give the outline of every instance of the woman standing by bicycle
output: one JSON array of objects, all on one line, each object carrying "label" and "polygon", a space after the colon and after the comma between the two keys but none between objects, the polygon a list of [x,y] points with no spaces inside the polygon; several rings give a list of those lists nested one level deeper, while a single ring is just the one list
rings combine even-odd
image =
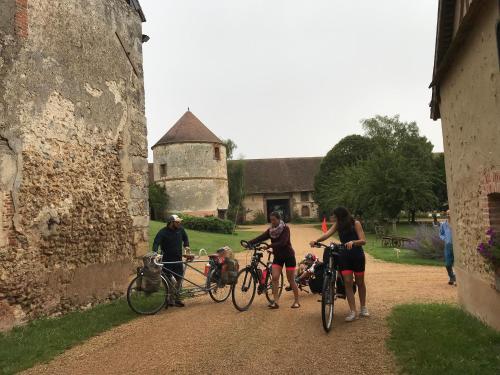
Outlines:
[{"label": "woman standing by bicycle", "polygon": [[274,255],[272,267],[272,285],[274,301],[269,304],[269,308],[274,309],[279,308],[279,279],[282,272],[282,268],[286,266],[286,275],[289,283],[293,291],[295,300],[291,308],[300,308],[298,296],[299,294],[298,287],[295,281],[296,262],[294,249],[292,247],[290,239],[290,228],[282,221],[280,212],[272,212],[270,215],[271,226],[261,235],[248,242],[253,244],[265,241],[271,239],[271,247]]},{"label": "woman standing by bicycle", "polygon": [[347,250],[340,255],[340,270],[344,280],[347,300],[351,311],[345,319],[348,322],[352,322],[357,318],[356,313],[356,306],[353,288],[354,281],[359,289],[359,298],[361,307],[359,316],[366,317],[370,315],[366,306],[366,287],[364,279],[365,267],[365,255],[362,246],[366,244],[366,238],[361,223],[353,218],[349,211],[343,207],[339,207],[334,210],[335,223],[327,232],[316,241],[311,241],[311,246],[318,242],[324,241],[335,233],[338,232],[341,243],[344,244]]}]

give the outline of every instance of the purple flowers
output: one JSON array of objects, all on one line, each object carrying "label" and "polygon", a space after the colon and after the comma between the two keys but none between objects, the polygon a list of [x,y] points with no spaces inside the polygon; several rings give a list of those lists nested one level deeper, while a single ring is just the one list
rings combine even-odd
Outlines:
[{"label": "purple flowers", "polygon": [[495,267],[500,267],[500,241],[497,239],[496,234],[492,227],[487,229],[486,233],[489,238],[486,244],[482,242],[478,245],[477,250],[479,253],[481,255]]}]

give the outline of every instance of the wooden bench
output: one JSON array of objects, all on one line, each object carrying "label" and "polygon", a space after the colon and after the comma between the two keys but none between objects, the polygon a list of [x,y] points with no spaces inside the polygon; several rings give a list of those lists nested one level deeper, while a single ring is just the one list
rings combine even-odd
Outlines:
[{"label": "wooden bench", "polygon": [[412,242],[415,240],[409,238],[397,236],[383,236],[382,239],[382,246],[385,247],[403,247],[408,243]]}]

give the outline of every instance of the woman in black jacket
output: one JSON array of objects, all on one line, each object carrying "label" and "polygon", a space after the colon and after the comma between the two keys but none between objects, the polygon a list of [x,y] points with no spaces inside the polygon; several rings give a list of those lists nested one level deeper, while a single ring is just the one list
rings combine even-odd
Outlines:
[{"label": "woman in black jacket", "polygon": [[261,235],[248,242],[253,244],[265,241],[271,239],[271,247],[274,255],[272,267],[272,285],[274,300],[268,307],[275,309],[279,308],[279,280],[283,267],[285,267],[288,281],[293,291],[295,300],[291,308],[299,308],[300,306],[298,297],[299,293],[295,278],[296,262],[294,249],[292,247],[290,239],[290,228],[282,221],[280,213],[273,211],[270,215],[271,226]]}]

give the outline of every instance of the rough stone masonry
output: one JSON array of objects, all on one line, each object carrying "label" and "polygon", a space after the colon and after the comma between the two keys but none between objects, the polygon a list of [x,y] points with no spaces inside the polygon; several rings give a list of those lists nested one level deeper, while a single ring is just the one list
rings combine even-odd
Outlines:
[{"label": "rough stone masonry", "polygon": [[117,296],[124,291],[136,257],[144,253],[148,243],[147,170],[147,149],[142,60],[142,22],[144,18],[137,0],[1,0],[0,5],[0,330],[40,316],[55,315]]}]

